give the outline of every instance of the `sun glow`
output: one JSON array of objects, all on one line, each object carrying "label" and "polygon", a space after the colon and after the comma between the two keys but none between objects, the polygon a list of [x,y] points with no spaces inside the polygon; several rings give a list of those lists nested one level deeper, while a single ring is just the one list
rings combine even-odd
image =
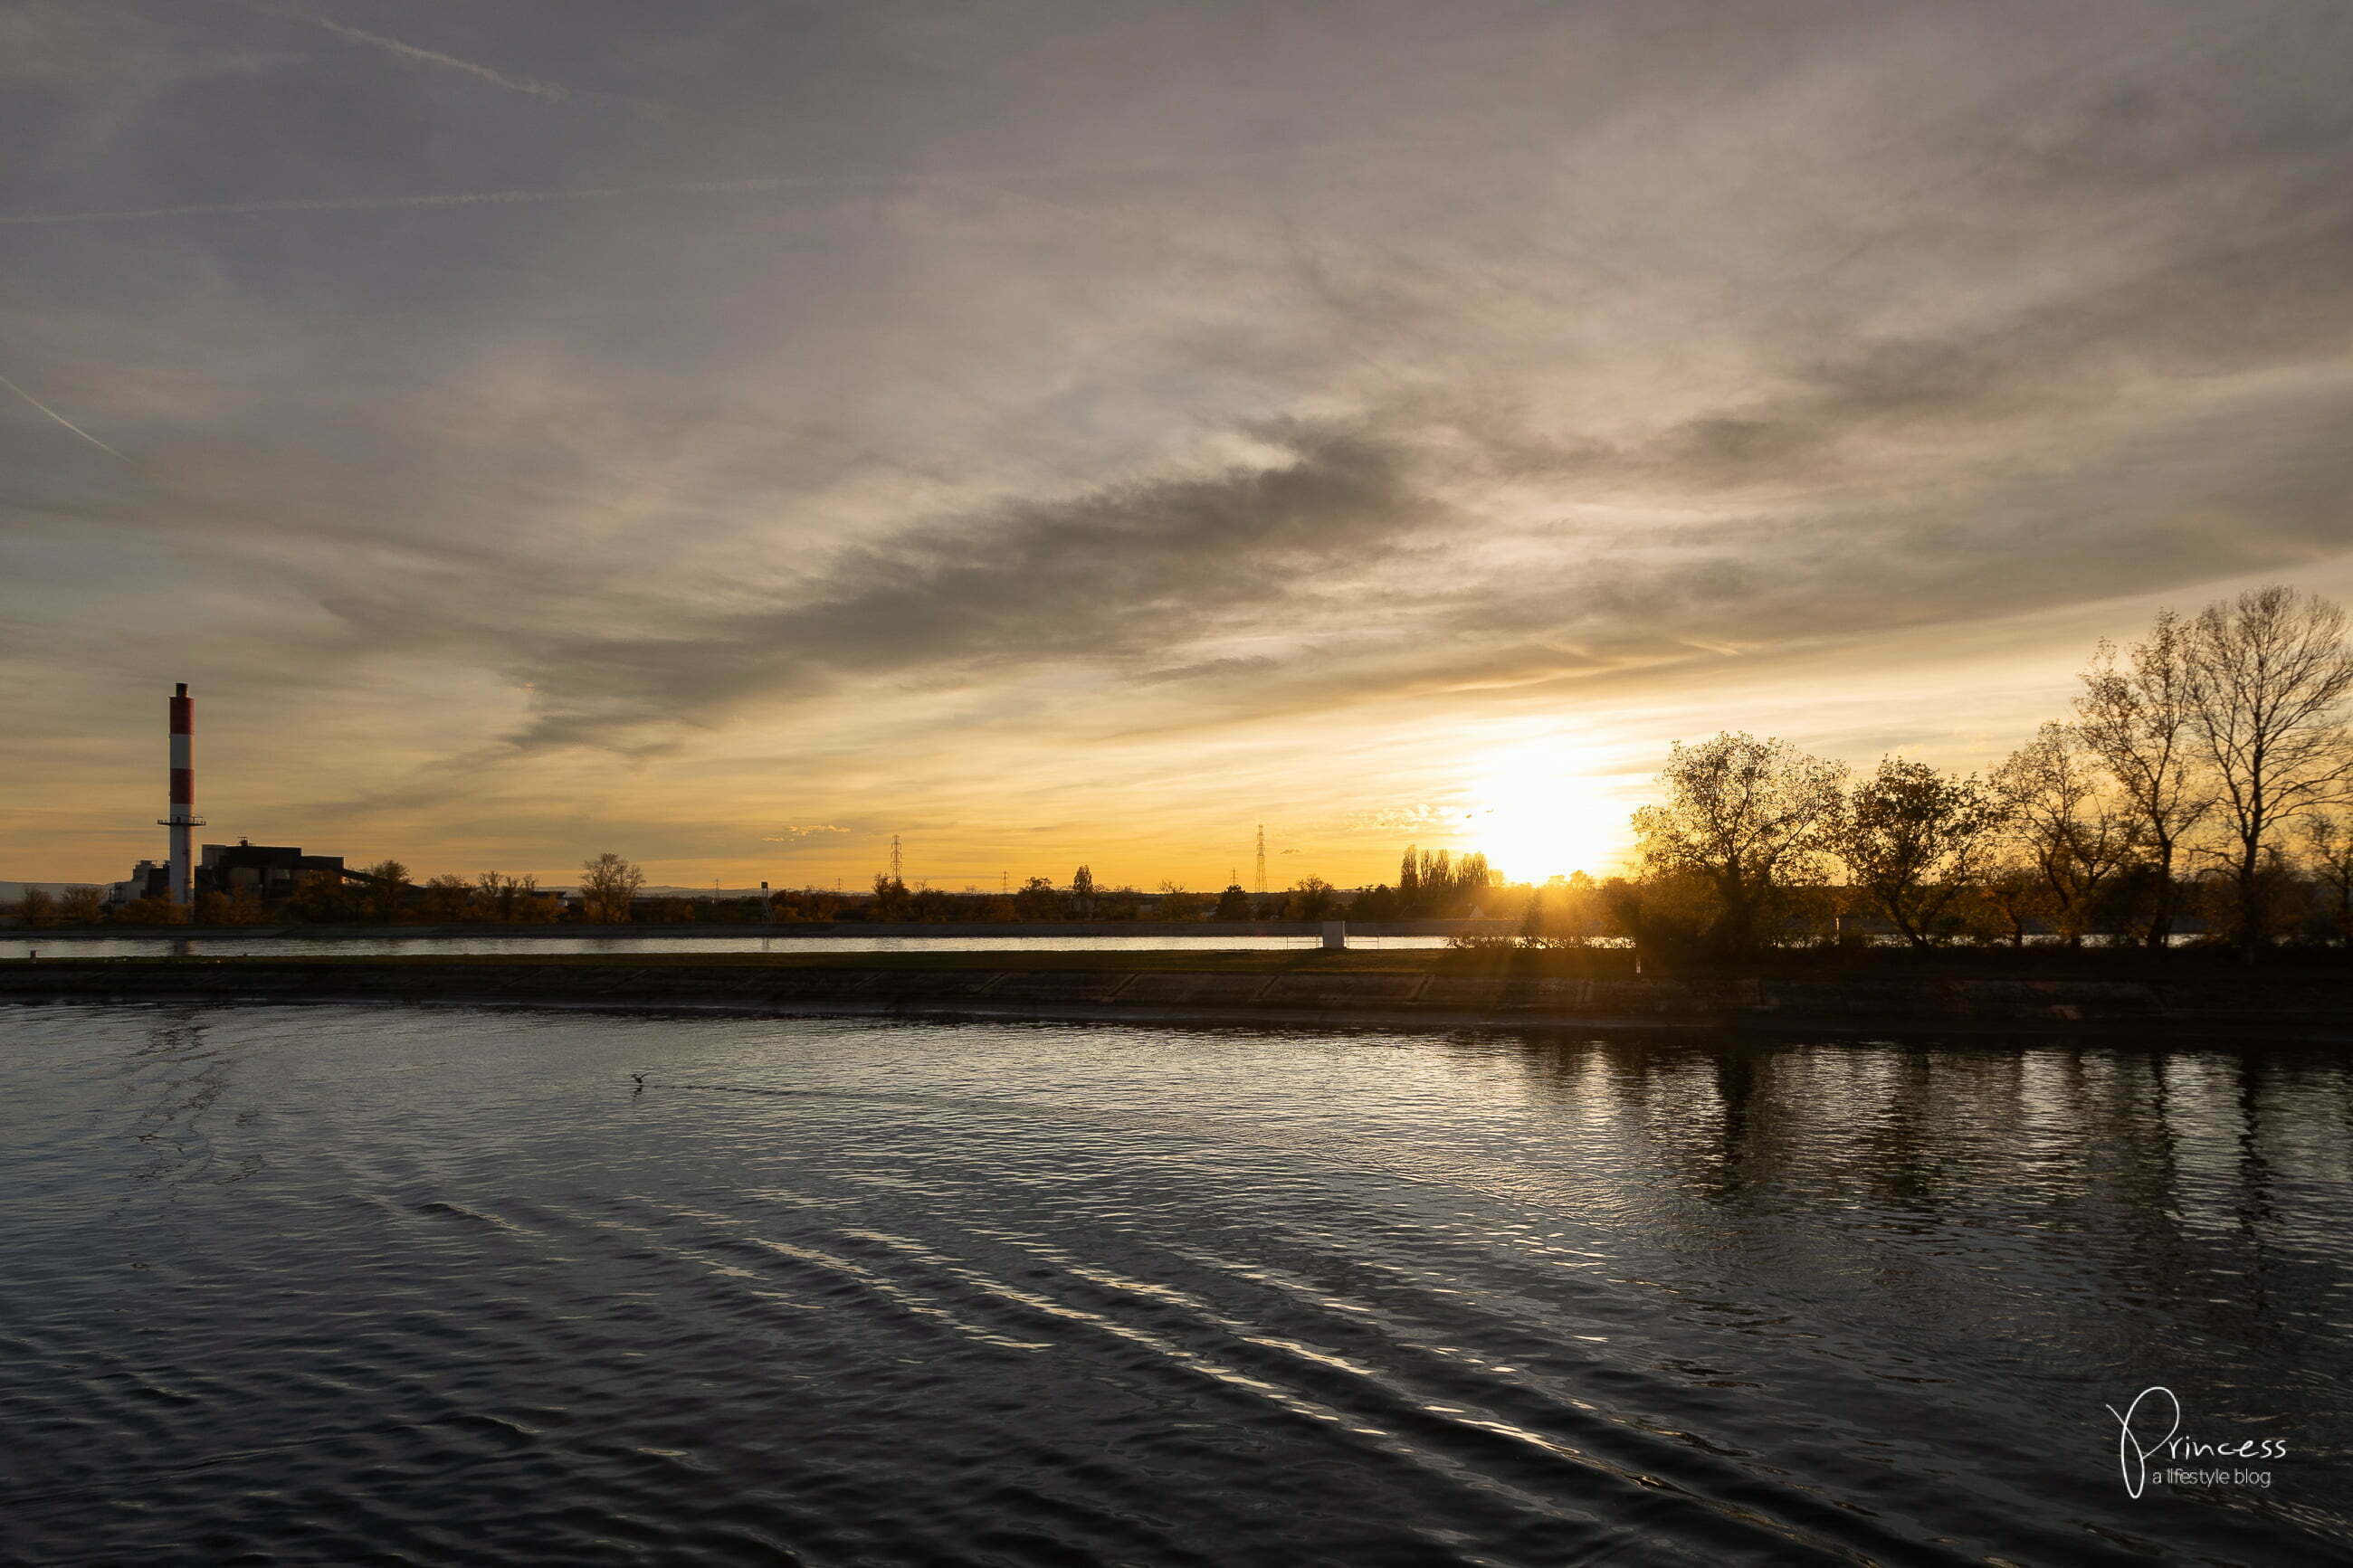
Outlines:
[{"label": "sun glow", "polygon": [[1599,877],[1620,870],[1630,845],[1629,807],[1582,770],[1590,761],[1565,740],[1533,742],[1492,754],[1470,790],[1472,804],[1466,829],[1477,847],[1510,881],[1538,881],[1582,870]]}]

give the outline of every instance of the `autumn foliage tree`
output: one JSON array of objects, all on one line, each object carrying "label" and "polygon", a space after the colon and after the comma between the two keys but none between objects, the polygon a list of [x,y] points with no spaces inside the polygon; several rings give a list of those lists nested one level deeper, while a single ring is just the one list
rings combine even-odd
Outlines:
[{"label": "autumn foliage tree", "polygon": [[1646,876],[1667,882],[1682,879],[1697,888],[1704,906],[1694,913],[1704,945],[1725,956],[1749,952],[1777,933],[1796,886],[1818,873],[1839,813],[1843,767],[1803,752],[1785,741],[1727,731],[1695,745],[1675,744],[1660,779],[1667,798],[1635,813],[1633,825]]},{"label": "autumn foliage tree", "polygon": [[1911,945],[1922,948],[1957,933],[1958,923],[1949,917],[1973,889],[2005,811],[2000,799],[1976,778],[1948,774],[1926,764],[1890,756],[1852,790],[1834,819],[1831,840],[1855,883]]},{"label": "autumn foliage tree", "polygon": [[595,923],[626,923],[630,918],[632,903],[646,883],[642,869],[609,850],[582,864],[583,874],[579,889],[584,918]]}]

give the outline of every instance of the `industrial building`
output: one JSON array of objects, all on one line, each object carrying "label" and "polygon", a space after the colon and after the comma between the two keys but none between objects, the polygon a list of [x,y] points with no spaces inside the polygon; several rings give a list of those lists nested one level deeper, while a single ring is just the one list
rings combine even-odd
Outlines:
[{"label": "industrial building", "polygon": [[241,837],[235,845],[203,845],[199,863],[191,849],[192,830],[205,820],[195,815],[193,753],[194,703],[185,683],[179,683],[168,703],[170,815],[159,824],[170,828],[168,860],[140,860],[129,879],[112,885],[110,901],[118,905],[152,898],[186,905],[203,892],[247,893],[269,901],[290,895],[309,872],[326,872],[341,879],[349,877],[341,857],[307,855],[298,847],[255,845]]},{"label": "industrial building", "polygon": [[[308,873],[323,872],[341,878],[346,876],[343,857],[305,854],[300,847],[254,845],[241,838],[236,845],[204,844],[192,878],[194,894],[248,892],[269,901],[290,895]],[[147,897],[169,898],[173,888],[168,863],[142,860],[126,881],[114,884],[112,902],[122,903]]]}]

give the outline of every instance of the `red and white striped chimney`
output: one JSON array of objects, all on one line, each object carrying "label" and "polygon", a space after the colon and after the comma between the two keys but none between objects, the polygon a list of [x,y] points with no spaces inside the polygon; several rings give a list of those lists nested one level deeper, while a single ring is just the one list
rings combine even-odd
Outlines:
[{"label": "red and white striped chimney", "polygon": [[170,898],[184,906],[192,900],[192,828],[199,823],[194,815],[193,750],[193,703],[185,683],[178,683],[170,703],[170,814],[164,824],[170,828],[169,867]]}]

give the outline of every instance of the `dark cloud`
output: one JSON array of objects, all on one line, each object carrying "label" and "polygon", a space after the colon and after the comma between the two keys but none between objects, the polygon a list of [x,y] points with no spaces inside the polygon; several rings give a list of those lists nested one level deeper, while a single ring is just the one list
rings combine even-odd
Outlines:
[{"label": "dark cloud", "polygon": [[1335,576],[1352,578],[1388,558],[1407,536],[1437,524],[1439,509],[1409,486],[1394,453],[1348,436],[1294,427],[1263,433],[1290,448],[1285,461],[1204,479],[1163,480],[1120,487],[1067,502],[1008,510],[848,551],[793,606],[712,618],[691,636],[569,637],[533,647],[523,668],[537,694],[533,721],[512,739],[520,747],[620,744],[681,722],[696,722],[746,699],[790,695],[849,679],[871,679],[919,670],[934,680],[1047,660],[1131,664],[1199,636],[1204,626],[1244,625]]}]

